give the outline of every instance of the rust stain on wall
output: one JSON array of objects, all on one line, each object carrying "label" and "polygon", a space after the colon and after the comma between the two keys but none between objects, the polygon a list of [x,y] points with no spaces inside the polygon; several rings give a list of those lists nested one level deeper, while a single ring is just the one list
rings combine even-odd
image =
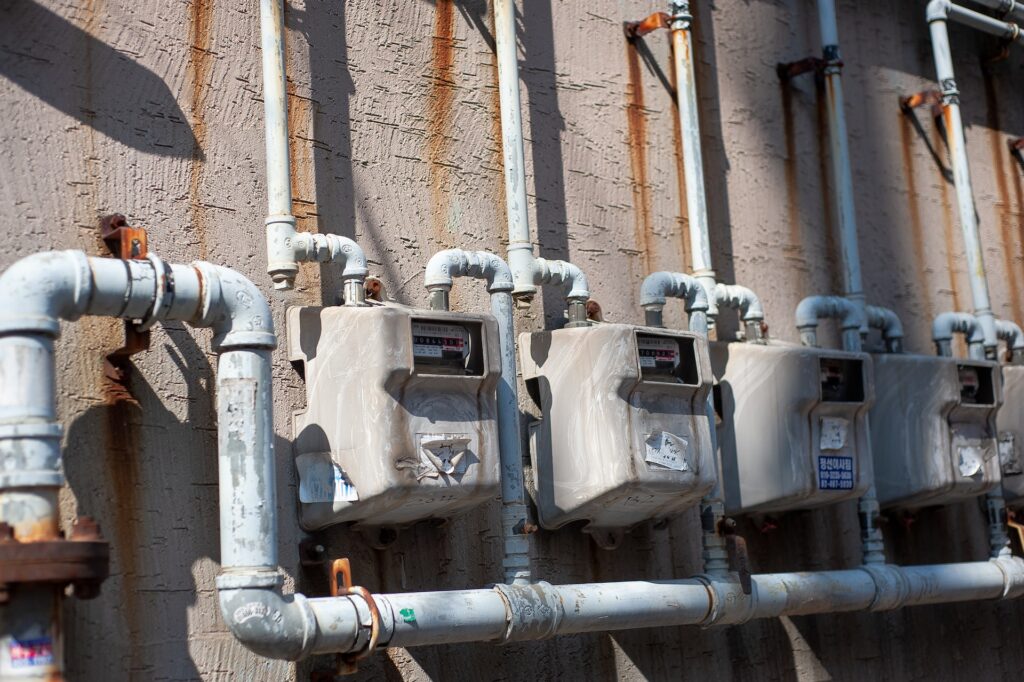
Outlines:
[{"label": "rust stain on wall", "polygon": [[994,176],[998,197],[996,204],[999,216],[999,224],[1002,246],[1003,263],[1008,282],[1010,303],[1015,321],[1024,318],[1022,314],[1020,284],[1020,262],[1022,258],[1018,241],[1014,238],[1013,219],[1010,195],[1006,173],[1006,158],[1008,151],[1001,130],[997,91],[992,73],[985,68],[983,81],[986,95],[986,115]]},{"label": "rust stain on wall", "polygon": [[924,232],[918,201],[919,197],[916,180],[916,173],[914,164],[913,145],[911,124],[905,115],[899,113],[899,128],[901,139],[902,163],[907,189],[907,205],[910,222],[910,229],[913,246],[913,256],[915,261],[919,286],[914,289],[922,295],[926,315],[929,319],[934,313],[931,292],[925,259]]},{"label": "rust stain on wall", "polygon": [[800,213],[796,144],[792,106],[792,91],[787,82],[780,82],[784,140],[785,148],[784,173],[786,189],[786,202],[789,232],[788,241],[783,247],[785,259],[798,265],[798,269],[801,274],[801,289],[805,288],[808,271],[803,242],[803,231]]},{"label": "rust stain on wall", "polygon": [[839,250],[839,242],[835,233],[837,226],[832,218],[839,207],[834,206],[829,184],[837,182],[836,178],[831,177],[830,166],[830,153],[828,145],[829,132],[828,114],[825,98],[831,94],[819,83],[816,100],[817,120],[817,141],[819,165],[819,186],[821,194],[826,256],[828,267],[829,284],[833,292],[842,292],[844,288],[842,272],[842,259]]},{"label": "rust stain on wall", "polygon": [[500,96],[500,90],[498,86],[498,72],[497,55],[493,52],[488,52],[491,56],[490,66],[491,72],[491,82],[489,103],[490,109],[491,164],[498,169],[491,194],[495,202],[495,213],[498,220],[494,225],[493,238],[507,250],[508,238],[506,227],[508,219],[504,183],[505,179],[504,168],[503,138]]},{"label": "rust stain on wall", "polygon": [[190,99],[190,117],[195,141],[189,167],[189,208],[193,231],[199,246],[199,257],[205,260],[209,255],[206,241],[207,221],[206,208],[203,200],[202,189],[205,166],[204,152],[206,148],[207,128],[205,118],[209,76],[212,64],[210,51],[212,38],[213,10],[213,0],[192,0],[189,6],[189,54],[187,66],[188,80],[191,86]]},{"label": "rust stain on wall", "polygon": [[298,228],[303,231],[315,232],[319,231],[313,153],[313,121],[315,106],[314,101],[297,93],[293,83],[289,80],[286,87],[287,97],[287,113],[289,124],[289,171],[292,190],[292,209]]},{"label": "rust stain on wall", "polygon": [[[950,202],[949,187],[943,170],[940,166],[937,170],[943,221],[943,231],[950,290],[952,297],[952,304],[955,311],[961,311],[958,283],[955,267],[957,253],[954,240],[954,230],[953,209]],[[944,142],[941,134],[936,126],[933,131],[933,147],[937,150],[944,149]]]},{"label": "rust stain on wall", "polygon": [[137,469],[140,450],[137,428],[140,406],[130,391],[130,385],[122,385],[104,377],[101,384],[105,421],[101,424],[105,441],[104,461],[107,471],[107,478],[116,494],[111,495],[113,532],[112,550],[121,573],[121,608],[129,641],[129,670],[136,670],[136,656],[139,649],[138,637],[142,630],[140,615],[137,548],[142,542],[137,532],[140,503],[138,495],[140,483]]},{"label": "rust stain on wall", "polygon": [[453,243],[448,227],[454,165],[450,158],[450,151],[454,97],[456,93],[455,70],[455,43],[454,38],[456,14],[454,0],[436,0],[431,66],[431,84],[425,110],[427,147],[432,205],[432,223],[435,237],[438,243],[449,248]]},{"label": "rust stain on wall", "polygon": [[[682,136],[679,115],[678,99],[673,92],[672,100],[673,154],[676,167],[678,206],[677,224],[679,232],[680,260],[686,272],[692,272],[692,262],[690,256],[690,242],[685,167],[682,148]],[[677,82],[675,67],[675,58],[669,60],[670,77],[673,83]],[[671,32],[666,32],[670,53],[673,48],[673,44]]]},{"label": "rust stain on wall", "polygon": [[645,272],[651,272],[651,243],[653,235],[652,216],[652,204],[647,176],[647,121],[644,103],[643,85],[639,55],[635,45],[632,41],[626,41],[626,56],[628,68],[628,80],[626,94],[626,106],[629,150],[630,154],[633,202],[634,206],[636,244],[641,253]]}]

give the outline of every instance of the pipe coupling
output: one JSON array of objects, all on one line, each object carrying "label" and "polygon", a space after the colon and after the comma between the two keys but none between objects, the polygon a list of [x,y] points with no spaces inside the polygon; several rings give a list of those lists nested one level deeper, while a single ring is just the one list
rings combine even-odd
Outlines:
[{"label": "pipe coupling", "polygon": [[910,586],[902,570],[897,566],[886,564],[861,565],[860,569],[868,573],[875,585],[875,596],[871,604],[868,608],[871,611],[884,611],[899,608],[906,600],[909,595]]},{"label": "pipe coupling", "polygon": [[523,585],[494,585],[493,589],[502,597],[506,608],[506,630],[501,643],[546,639],[556,635],[564,614],[564,608],[560,597],[557,592],[549,583],[541,581],[533,584]]}]

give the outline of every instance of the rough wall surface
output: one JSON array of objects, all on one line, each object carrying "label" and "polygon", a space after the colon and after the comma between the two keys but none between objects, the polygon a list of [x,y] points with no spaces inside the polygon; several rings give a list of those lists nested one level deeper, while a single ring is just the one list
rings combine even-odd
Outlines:
[{"label": "rough wall surface", "polygon": [[[120,211],[150,230],[152,248],[168,261],[205,259],[240,270],[269,291],[262,241],[264,173],[257,3],[141,0],[3,0],[0,4],[0,146],[0,218],[4,227],[0,266],[43,248],[79,248],[103,254],[96,227],[100,215]],[[492,25],[486,0],[293,0],[286,10],[294,193],[300,228],[357,237],[392,296],[404,303],[423,303],[422,266],[435,250],[455,246],[503,251],[504,208]],[[306,680],[314,664],[269,663],[236,645],[220,620],[213,589],[218,557],[213,371],[208,335],[168,324],[154,332],[152,351],[137,357],[127,390],[103,378],[102,357],[121,343],[119,322],[87,319],[65,328],[58,359],[61,415],[67,427],[65,512],[95,515],[113,544],[113,574],[97,601],[67,603],[68,677],[77,680]],[[639,322],[638,286],[649,270],[683,268],[688,246],[666,34],[653,34],[636,50],[624,42],[620,23],[663,8],[653,1],[520,2],[520,42],[531,216],[541,255],[571,258],[591,274],[592,288],[610,320]],[[796,341],[792,309],[808,293],[838,293],[838,248],[827,190],[823,109],[811,77],[780,88],[773,67],[821,51],[812,0],[697,1],[696,49],[714,261],[722,280],[743,283],[762,293],[774,337]],[[708,631],[684,628],[584,636],[503,648],[481,645],[389,651],[363,667],[364,679],[580,679],[895,680],[1014,679],[1024,664],[1024,605],[963,604],[874,615],[792,618]],[[839,19],[867,300],[897,309],[908,328],[908,350],[930,353],[929,319],[940,310],[969,308],[970,296],[952,186],[943,178],[944,144],[927,113],[919,111],[920,131],[898,111],[897,96],[934,86],[923,1],[843,0]],[[1024,53],[996,61],[997,42],[954,26],[952,33],[995,314],[1024,322],[1024,170],[1007,152],[1006,138],[1024,135]],[[413,527],[389,551],[372,551],[357,534],[338,528],[323,535],[333,556],[350,556],[358,582],[376,591],[474,587],[500,578],[500,523],[496,503],[444,526]],[[551,582],[684,577],[699,571],[699,528],[692,512],[663,527],[641,526],[614,552],[600,551],[574,529],[538,534],[536,573]],[[838,568],[858,561],[858,530],[853,504],[786,517],[772,535],[745,524],[757,571]],[[907,563],[982,559],[986,548],[983,514],[975,504],[887,519],[891,558]],[[292,411],[303,406],[301,381],[278,351],[275,373],[283,568],[298,587],[314,594],[326,585],[298,567],[295,478],[287,441]],[[279,330],[287,305],[333,302],[341,284],[336,270],[306,265],[294,293],[272,296]],[[521,330],[561,317],[558,293],[549,292],[520,321]],[[452,297],[455,308],[484,306],[483,288],[461,283]]]}]

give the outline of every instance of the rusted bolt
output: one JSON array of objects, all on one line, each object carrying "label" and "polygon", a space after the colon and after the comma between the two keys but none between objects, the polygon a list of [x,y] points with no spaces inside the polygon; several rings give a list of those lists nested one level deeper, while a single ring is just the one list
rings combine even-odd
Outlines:
[{"label": "rusted bolt", "polygon": [[320,567],[326,562],[327,558],[326,547],[321,543],[312,539],[307,539],[300,542],[300,564],[306,567]]},{"label": "rusted bolt", "polygon": [[101,534],[99,525],[92,517],[86,516],[82,516],[75,520],[71,530],[70,537],[70,541],[92,541],[101,539]]}]

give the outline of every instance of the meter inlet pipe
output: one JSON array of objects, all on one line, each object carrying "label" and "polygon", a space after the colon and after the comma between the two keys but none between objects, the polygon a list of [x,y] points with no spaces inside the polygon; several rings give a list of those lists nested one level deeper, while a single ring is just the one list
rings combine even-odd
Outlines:
[{"label": "meter inlet pipe", "polygon": [[[689,330],[708,336],[708,297],[703,285],[694,277],[681,273],[659,271],[647,276],[641,286],[641,305],[645,312],[646,325],[654,327],[664,327],[663,311],[668,296],[685,300],[685,309],[689,316]],[[705,407],[708,419],[712,450],[715,455],[715,485],[701,501],[702,538],[704,569],[710,575],[721,576],[729,574],[729,562],[726,540],[720,530],[725,514],[722,469],[717,441],[716,423],[713,392],[709,392]]]},{"label": "meter inlet pipe", "polygon": [[294,287],[299,262],[338,262],[342,267],[343,292],[346,305],[362,305],[365,299],[364,283],[368,272],[366,257],[361,247],[349,238],[331,234],[298,233],[292,209],[284,41],[283,0],[260,0],[260,15],[267,178],[268,214],[266,220],[266,233],[268,268],[275,289],[288,290]]},{"label": "meter inlet pipe", "polygon": [[588,282],[582,271],[571,263],[534,257],[531,239],[528,212],[518,62],[515,27],[515,0],[493,0],[494,25],[497,57],[506,205],[509,238],[508,259],[514,282],[513,296],[517,301],[528,305],[533,299],[540,285],[567,285],[569,290],[567,296],[569,327],[587,326],[586,303],[590,296]]},{"label": "meter inlet pipe", "polygon": [[867,320],[869,328],[878,329],[881,333],[887,352],[892,353],[902,353],[904,335],[901,321],[896,313],[890,309],[878,306],[868,305],[866,309]]},{"label": "meter inlet pipe", "polygon": [[512,292],[513,282],[509,267],[501,258],[488,252],[451,249],[433,254],[426,267],[425,285],[429,293],[431,310],[449,310],[449,294],[455,277],[469,277],[485,280],[490,294],[492,312],[498,323],[501,360],[501,377],[497,390],[499,446],[501,469],[502,521],[504,544],[504,580],[510,584],[528,583],[530,579],[530,534],[534,527],[528,519],[524,478],[517,382]]},{"label": "meter inlet pipe", "polygon": [[942,96],[942,111],[957,198],[958,208],[967,258],[974,310],[983,334],[985,354],[991,358],[995,357],[998,343],[994,316],[992,312],[976,213],[964,132],[949,40],[947,22],[953,20],[981,31],[1007,40],[1024,44],[1024,35],[1016,24],[998,20],[956,5],[948,0],[931,0],[927,7],[927,19],[931,35],[934,61]]}]

